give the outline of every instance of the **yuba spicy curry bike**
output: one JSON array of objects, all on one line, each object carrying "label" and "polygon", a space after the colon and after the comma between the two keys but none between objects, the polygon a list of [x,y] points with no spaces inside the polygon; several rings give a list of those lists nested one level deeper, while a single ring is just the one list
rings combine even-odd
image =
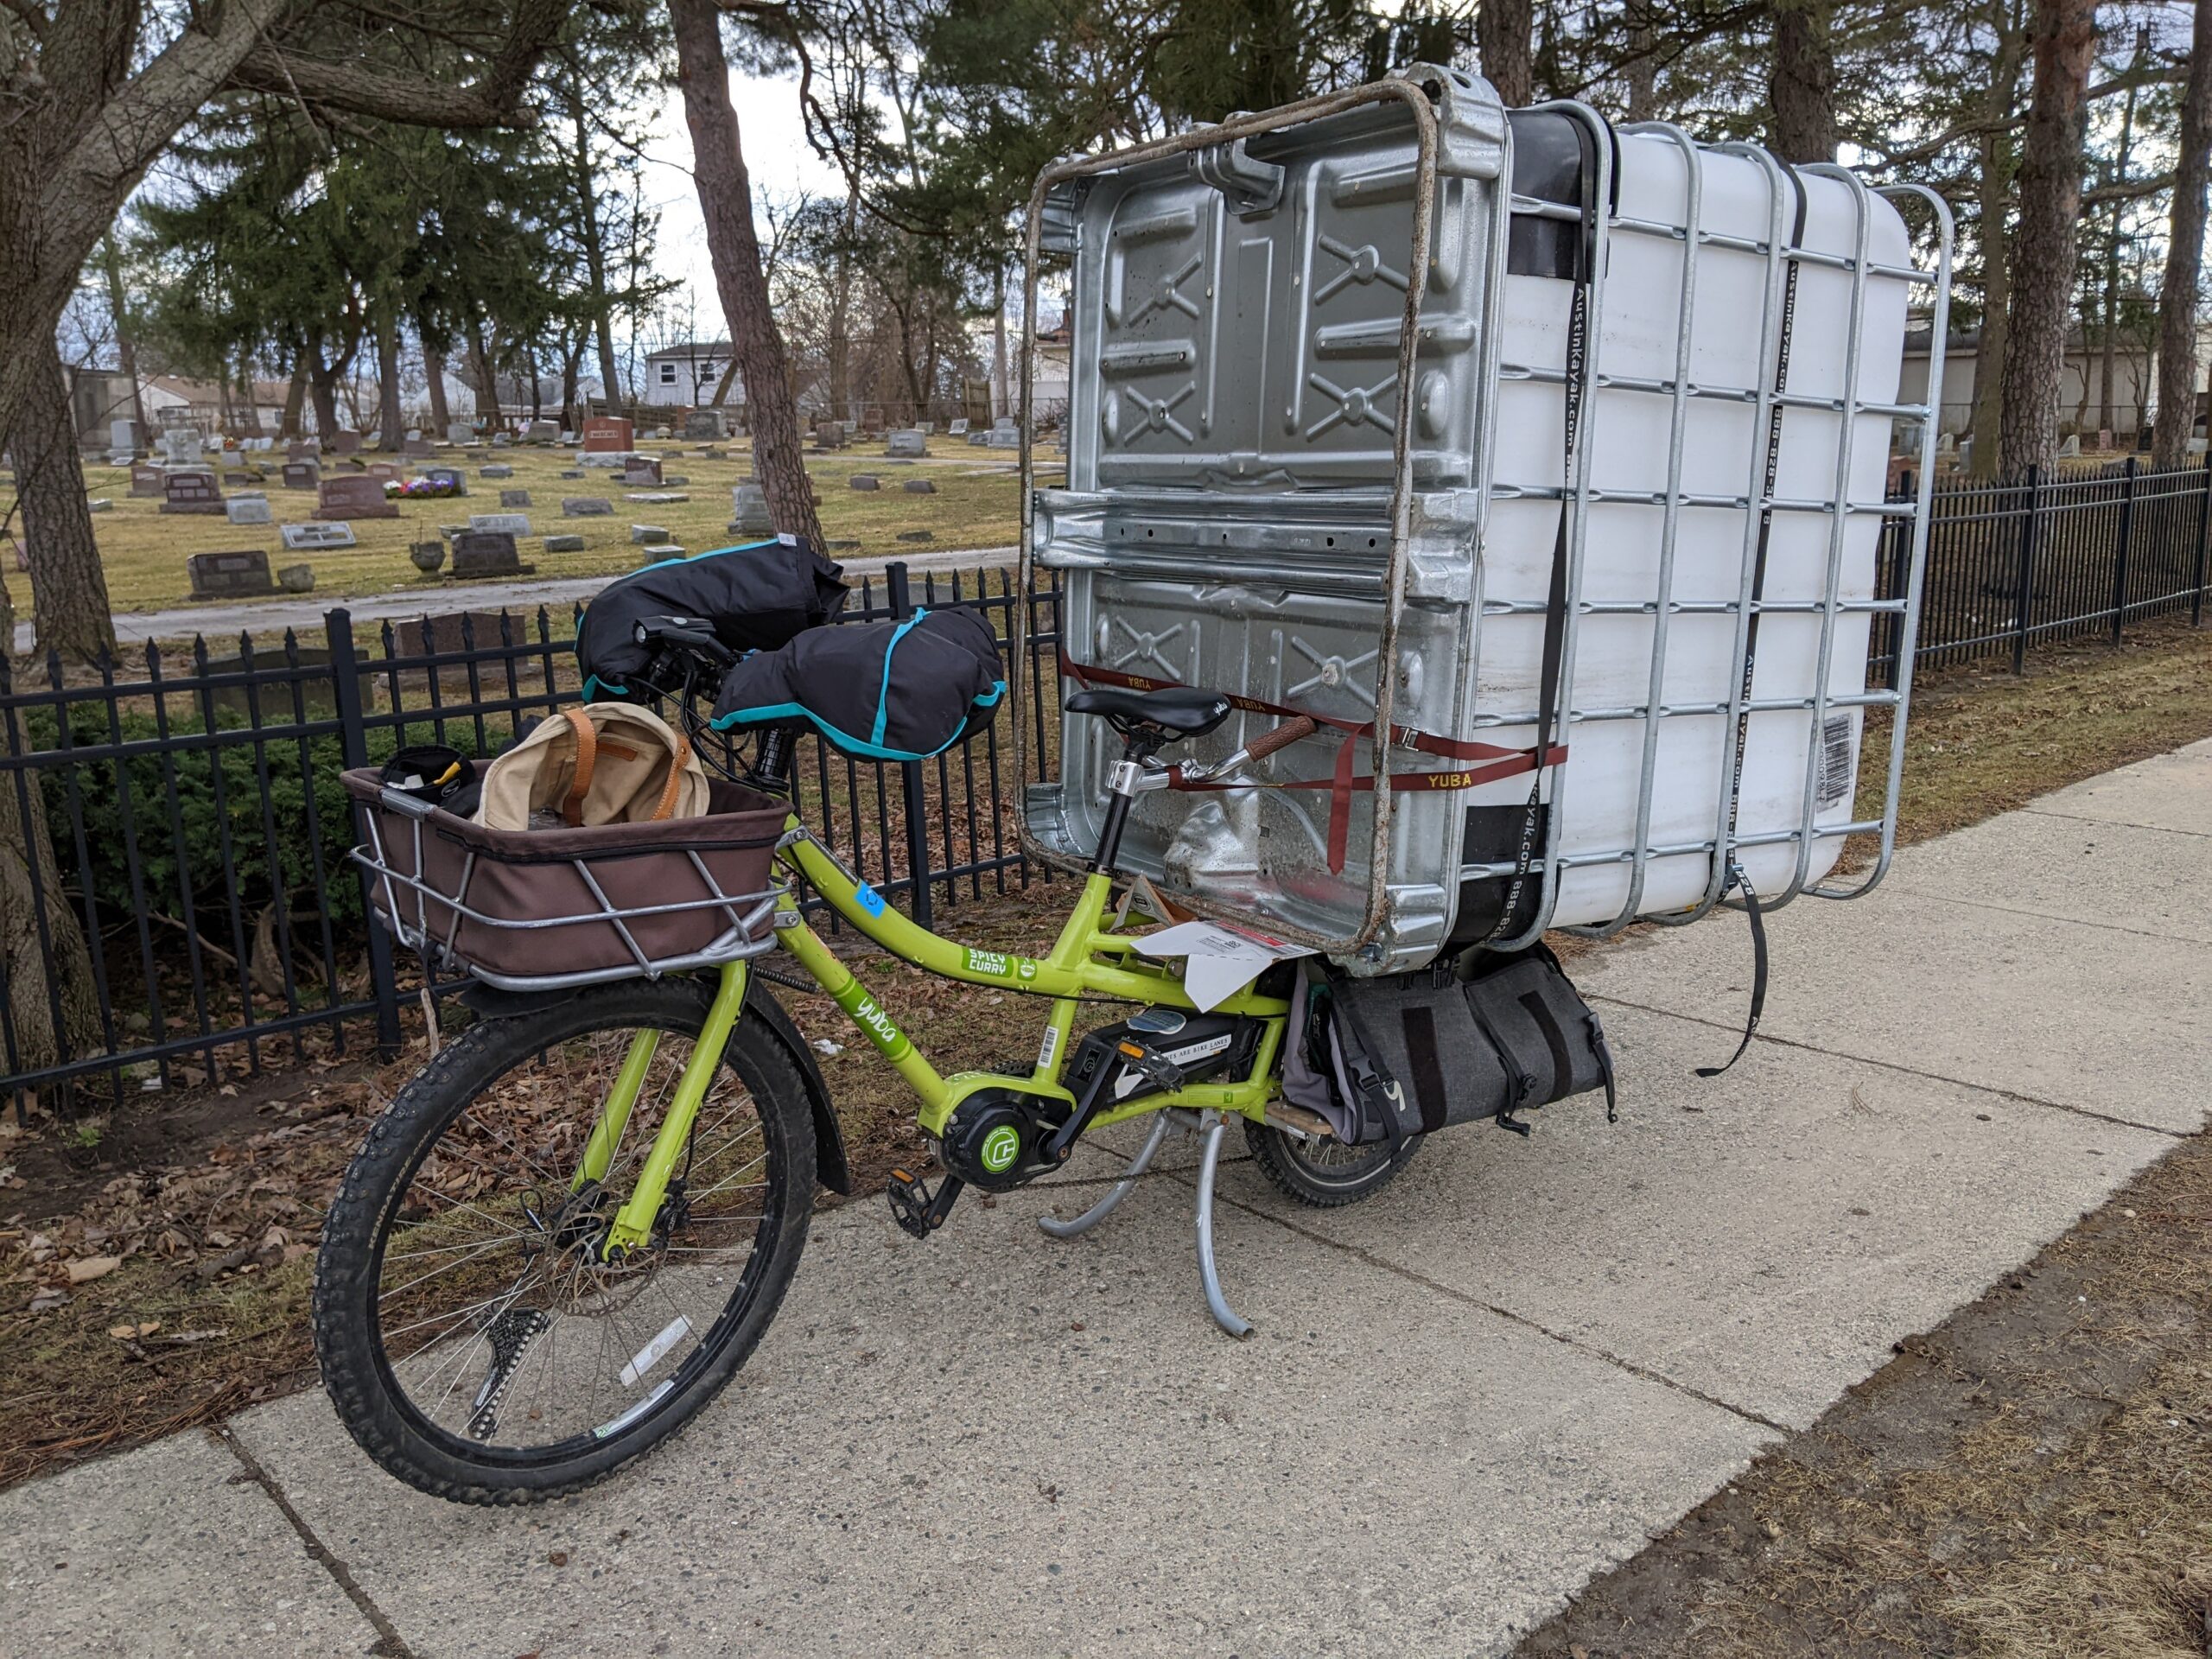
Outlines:
[{"label": "yuba spicy curry bike", "polygon": [[[942,1225],[964,1185],[1005,1192],[1058,1171],[1084,1134],[1148,1116],[1152,1129],[1120,1180],[1082,1216],[1039,1224],[1062,1238],[1088,1230],[1125,1198],[1173,1126],[1203,1137],[1196,1223],[1200,1273],[1214,1317],[1234,1335],[1248,1329],[1223,1297],[1211,1247],[1212,1183],[1227,1123],[1240,1119],[1258,1165],[1287,1194],[1316,1205],[1347,1204],[1385,1185],[1418,1142],[1346,1146],[1316,1116],[1282,1103],[1278,1078],[1299,970],[1285,963],[1204,1014],[1172,966],[1144,959],[1113,901],[1115,856],[1133,800],[1172,781],[1162,752],[1222,725],[1231,704],[1205,691],[1088,690],[1066,706],[1110,721],[1125,742],[1096,856],[1050,952],[1037,958],[965,946],[918,925],[887,904],[787,811],[775,854],[779,874],[713,970],[620,977],[567,991],[473,999],[481,1018],[415,1075],[372,1128],[324,1222],[314,1329],[327,1389],[354,1439],[392,1475],[434,1495],[484,1504],[533,1501],[576,1490],[645,1452],[694,1416],[744,1364],[785,1296],[803,1250],[817,1184],[848,1186],[836,1119],[811,1054],[773,998],[754,988],[754,959],[780,947],[912,1089],[943,1169],[932,1185],[899,1171],[887,1194],[899,1225],[921,1237]],[[904,963],[955,981],[1046,1000],[1046,1026],[1030,1071],[940,1073],[804,918],[802,882],[849,925]],[[732,658],[710,630],[682,618],[639,623],[684,710]],[[756,792],[790,802],[791,732],[763,729],[746,766],[725,749],[722,769]],[[1224,779],[1314,729],[1306,718],[1286,721],[1211,767],[1181,766],[1180,779]],[[1077,1038],[1078,1011],[1100,1000],[1133,1005],[1128,1017]]]}]

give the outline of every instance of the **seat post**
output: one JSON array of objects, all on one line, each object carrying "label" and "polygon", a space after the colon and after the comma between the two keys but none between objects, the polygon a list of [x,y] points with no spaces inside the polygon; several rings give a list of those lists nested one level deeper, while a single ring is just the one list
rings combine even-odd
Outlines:
[{"label": "seat post", "polygon": [[1147,742],[1142,733],[1126,733],[1123,757],[1109,770],[1108,783],[1109,797],[1107,812],[1090,869],[1094,874],[1112,874],[1132,802],[1138,792],[1137,781],[1141,773],[1141,762],[1157,748],[1157,742]]}]

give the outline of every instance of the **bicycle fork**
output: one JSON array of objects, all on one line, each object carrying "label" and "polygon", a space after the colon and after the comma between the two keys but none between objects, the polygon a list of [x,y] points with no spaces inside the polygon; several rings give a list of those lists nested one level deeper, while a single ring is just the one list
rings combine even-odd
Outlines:
[{"label": "bicycle fork", "polygon": [[[642,1163],[636,1183],[613,1220],[601,1247],[605,1258],[645,1245],[660,1214],[671,1179],[685,1153],[700,1108],[714,1082],[725,1048],[743,1011],[748,982],[747,963],[741,960],[725,964],[701,1034],[678,1081],[671,1103]],[[663,1036],[652,1029],[635,1033],[614,1082],[596,1117],[570,1191],[606,1179]]]}]

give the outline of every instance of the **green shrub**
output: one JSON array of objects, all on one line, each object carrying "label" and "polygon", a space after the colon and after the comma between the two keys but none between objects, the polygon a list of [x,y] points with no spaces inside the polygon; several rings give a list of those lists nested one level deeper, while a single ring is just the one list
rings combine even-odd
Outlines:
[{"label": "green shrub", "polygon": [[[78,705],[70,709],[72,741],[75,746],[149,745],[145,752],[40,770],[56,864],[73,891],[87,882],[105,918],[132,916],[140,909],[181,918],[186,879],[201,930],[219,937],[216,920],[236,894],[247,924],[282,891],[295,913],[325,915],[341,937],[357,931],[363,918],[362,881],[346,855],[357,839],[355,814],[340,781],[344,756],[337,734],[197,747],[176,746],[207,731],[200,717],[168,719],[165,747],[162,728],[149,713],[124,712],[112,729],[105,707]],[[51,751],[61,747],[52,710],[35,710],[26,721],[29,747]],[[369,764],[380,765],[399,747],[394,732],[372,728],[365,738]],[[446,740],[466,754],[477,752],[472,724],[455,721]],[[252,724],[243,712],[217,709],[218,733],[245,733]],[[505,746],[505,732],[486,730],[493,750]],[[140,886],[133,889],[130,853],[135,849]],[[426,741],[425,729],[412,726],[410,738]]]}]

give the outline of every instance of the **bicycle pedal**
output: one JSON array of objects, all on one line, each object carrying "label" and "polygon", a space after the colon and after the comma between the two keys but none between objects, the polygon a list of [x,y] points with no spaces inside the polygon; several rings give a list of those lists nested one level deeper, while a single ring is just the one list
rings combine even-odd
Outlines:
[{"label": "bicycle pedal", "polygon": [[958,1177],[945,1175],[933,1193],[917,1179],[902,1170],[893,1169],[887,1184],[887,1193],[897,1225],[917,1239],[925,1239],[942,1226],[964,1183]]}]

